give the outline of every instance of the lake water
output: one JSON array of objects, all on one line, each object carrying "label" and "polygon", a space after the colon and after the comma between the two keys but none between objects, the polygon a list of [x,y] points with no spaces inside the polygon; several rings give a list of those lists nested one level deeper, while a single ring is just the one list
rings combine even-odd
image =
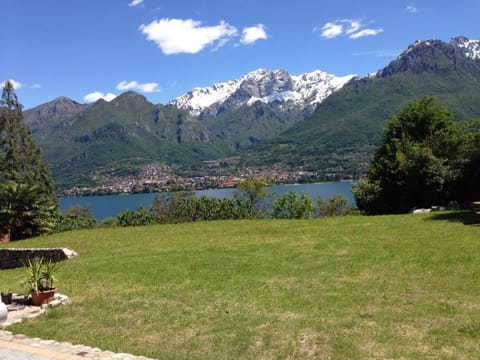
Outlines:
[{"label": "lake water", "polygon": [[[75,205],[88,205],[94,217],[99,220],[114,217],[118,214],[127,210],[135,210],[141,206],[148,208],[152,206],[155,193],[148,193],[146,194],[112,195],[104,196],[93,196],[62,198],[60,200],[60,209],[64,211]],[[268,189],[276,195],[280,195],[293,190],[299,194],[308,194],[314,202],[319,196],[326,200],[334,195],[340,195],[346,197],[351,205],[355,204],[354,198],[352,192],[352,182],[348,181],[335,182],[308,184],[298,184],[272,186]],[[195,192],[196,196],[204,196],[219,198],[232,198],[234,189],[221,189],[199,190]]]}]

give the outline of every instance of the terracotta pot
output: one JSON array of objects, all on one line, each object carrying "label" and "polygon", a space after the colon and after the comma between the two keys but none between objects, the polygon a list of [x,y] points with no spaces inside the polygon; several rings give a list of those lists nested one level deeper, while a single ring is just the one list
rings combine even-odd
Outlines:
[{"label": "terracotta pot", "polygon": [[44,304],[48,304],[49,302],[53,301],[56,289],[57,288],[53,288],[53,289],[46,290],[37,292],[33,290],[31,292],[32,301],[32,305],[36,306],[40,306]]}]

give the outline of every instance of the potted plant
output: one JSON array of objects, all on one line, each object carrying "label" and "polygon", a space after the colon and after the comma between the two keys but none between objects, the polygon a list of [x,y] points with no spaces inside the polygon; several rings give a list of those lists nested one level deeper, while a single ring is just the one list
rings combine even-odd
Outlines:
[{"label": "potted plant", "polygon": [[57,268],[57,264],[51,260],[44,260],[43,258],[39,260],[29,260],[27,264],[27,273],[25,279],[25,283],[29,285],[31,290],[32,305],[37,306],[51,302],[53,300],[56,289],[57,279],[55,273]]}]

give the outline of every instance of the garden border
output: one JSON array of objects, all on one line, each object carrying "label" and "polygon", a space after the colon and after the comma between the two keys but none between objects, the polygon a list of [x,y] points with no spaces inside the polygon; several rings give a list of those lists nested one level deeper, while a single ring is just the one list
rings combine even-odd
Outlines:
[{"label": "garden border", "polygon": [[50,260],[56,262],[66,260],[78,255],[76,252],[68,248],[5,248],[0,250],[0,269],[10,269],[24,266],[29,260],[40,259]]}]

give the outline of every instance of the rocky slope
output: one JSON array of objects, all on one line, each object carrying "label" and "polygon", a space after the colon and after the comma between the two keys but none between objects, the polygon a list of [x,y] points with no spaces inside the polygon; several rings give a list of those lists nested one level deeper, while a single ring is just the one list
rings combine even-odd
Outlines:
[{"label": "rocky slope", "polygon": [[285,70],[275,70],[259,69],[249,73],[241,78],[222,83],[218,83],[208,87],[196,88],[173,100],[169,104],[181,109],[189,110],[191,114],[203,118],[209,118],[214,117],[225,111],[234,110],[246,105],[251,105],[258,101],[265,103],[280,103],[291,102],[303,109],[308,108],[313,109],[327,97],[353,79],[354,75],[340,77],[317,70],[313,72],[295,76],[291,75]]},{"label": "rocky slope", "polygon": [[451,45],[456,47],[460,49],[464,55],[464,56],[473,60],[480,60],[480,40],[471,40],[463,36],[459,35],[460,36],[453,37],[450,43]]},{"label": "rocky slope", "polygon": [[87,109],[91,105],[87,104],[80,104],[66,97],[62,96],[52,101],[28,110],[24,112],[24,117],[26,122],[34,132],[48,133],[48,130],[65,125],[65,121],[69,118]]},{"label": "rocky slope", "polygon": [[480,40],[471,40],[462,36],[456,36],[447,43],[440,40],[435,40],[417,41],[408,47],[408,49],[401,53],[396,60],[392,61],[388,66],[378,72],[377,76],[382,77],[391,75],[397,73],[408,71],[416,73],[431,72],[446,72],[457,69],[463,69],[471,67],[476,61],[480,60]]}]

